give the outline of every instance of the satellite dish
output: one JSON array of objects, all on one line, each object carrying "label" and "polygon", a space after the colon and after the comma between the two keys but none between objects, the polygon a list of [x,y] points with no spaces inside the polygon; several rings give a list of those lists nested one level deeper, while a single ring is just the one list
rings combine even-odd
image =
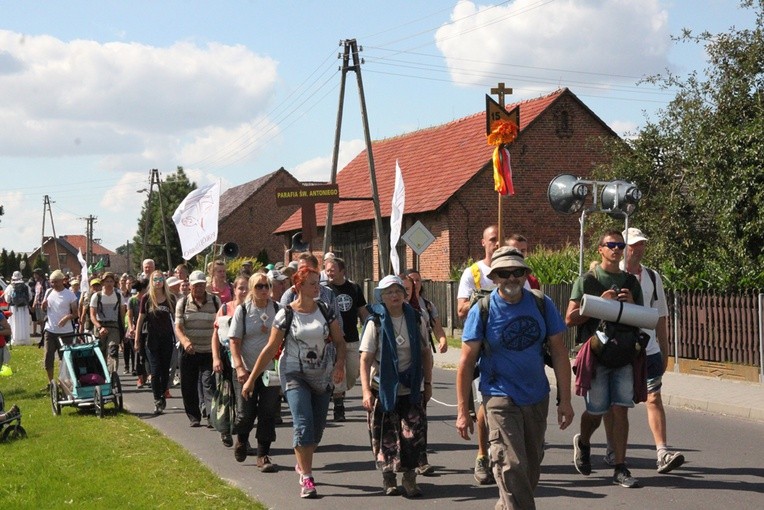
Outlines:
[{"label": "satellite dish", "polygon": [[547,194],[550,204],[555,211],[568,214],[574,213],[578,211],[583,207],[586,196],[589,194],[589,187],[583,182],[575,176],[568,174],[561,174],[554,178],[549,185]]},{"label": "satellite dish", "polygon": [[605,185],[602,192],[601,199],[602,209],[612,217],[617,218],[631,215],[637,210],[638,204],[642,197],[642,193],[635,184],[622,180],[615,180]]}]

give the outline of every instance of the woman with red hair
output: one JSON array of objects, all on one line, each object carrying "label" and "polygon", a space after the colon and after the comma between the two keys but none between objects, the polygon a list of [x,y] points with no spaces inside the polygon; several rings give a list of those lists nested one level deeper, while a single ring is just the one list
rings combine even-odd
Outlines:
[{"label": "woman with red hair", "polygon": [[252,395],[257,380],[271,363],[283,342],[283,347],[279,360],[280,383],[292,414],[293,430],[293,444],[297,462],[296,469],[300,475],[301,498],[315,498],[317,494],[312,473],[313,454],[323,435],[329,404],[334,386],[343,380],[345,367],[345,342],[333,310],[318,300],[320,273],[315,269],[304,265],[292,278],[298,298],[279,311],[274,318],[268,343],[261,352],[242,390],[245,399]]}]

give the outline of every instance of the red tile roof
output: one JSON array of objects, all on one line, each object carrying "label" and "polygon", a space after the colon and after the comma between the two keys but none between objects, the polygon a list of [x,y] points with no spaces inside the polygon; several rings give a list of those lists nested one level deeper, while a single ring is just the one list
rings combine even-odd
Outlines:
[{"label": "red tile roof", "polygon": [[[390,216],[396,159],[400,165],[405,186],[405,214],[435,211],[444,204],[463,186],[491,160],[493,148],[487,144],[485,132],[485,111],[445,124],[374,142],[372,147],[382,216]],[[338,173],[337,178],[341,197],[372,197],[366,149]],[[562,95],[570,92],[565,87],[543,97],[507,105],[507,111],[520,105],[520,132],[527,128],[537,117]],[[332,225],[337,225],[375,218],[372,201],[343,201],[334,206]],[[293,231],[301,229],[301,213],[298,209],[274,233]],[[326,218],[326,204],[316,204],[316,217],[318,226],[323,226]]]},{"label": "red tile roof", "polygon": [[[86,235],[63,235],[59,237],[73,246],[75,250],[79,249],[84,254],[86,253],[87,239]],[[92,247],[92,253],[96,255],[115,255],[116,253],[108,249],[97,243],[93,242]]]}]

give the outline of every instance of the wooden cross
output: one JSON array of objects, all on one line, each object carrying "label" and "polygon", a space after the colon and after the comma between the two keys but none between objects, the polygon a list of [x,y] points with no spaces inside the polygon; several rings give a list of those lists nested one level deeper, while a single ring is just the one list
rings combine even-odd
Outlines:
[{"label": "wooden cross", "polygon": [[492,95],[498,95],[498,101],[501,106],[505,108],[505,95],[507,94],[511,95],[514,89],[505,87],[505,82],[500,82],[497,87],[491,88],[490,91]]}]

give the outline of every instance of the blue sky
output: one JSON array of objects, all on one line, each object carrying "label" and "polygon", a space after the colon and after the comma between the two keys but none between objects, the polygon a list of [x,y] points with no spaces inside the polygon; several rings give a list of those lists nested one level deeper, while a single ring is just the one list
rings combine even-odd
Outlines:
[{"label": "blue sky", "polygon": [[[508,102],[535,97],[567,86],[620,135],[634,132],[673,97],[673,93],[637,83],[641,77],[671,70],[682,76],[705,67],[702,47],[674,44],[669,38],[684,29],[719,32],[753,25],[752,13],[740,9],[738,0],[520,0],[486,3],[450,0],[307,1],[89,1],[7,1],[0,3],[0,199],[6,214],[0,218],[0,247],[28,252],[40,244],[44,195],[50,196],[57,234],[85,234],[85,216],[96,215],[95,237],[111,250],[133,237],[144,196],[135,192],[147,186],[150,168],[158,168],[164,177],[181,164],[200,186],[220,179],[224,190],[283,167],[305,181],[329,178],[339,95],[341,39],[356,39],[363,50],[362,74],[372,139],[380,139],[447,122],[483,110],[485,93],[500,81],[515,89]],[[348,74],[340,153],[340,168],[364,147],[355,74]],[[46,219],[46,235],[53,234]]]}]

